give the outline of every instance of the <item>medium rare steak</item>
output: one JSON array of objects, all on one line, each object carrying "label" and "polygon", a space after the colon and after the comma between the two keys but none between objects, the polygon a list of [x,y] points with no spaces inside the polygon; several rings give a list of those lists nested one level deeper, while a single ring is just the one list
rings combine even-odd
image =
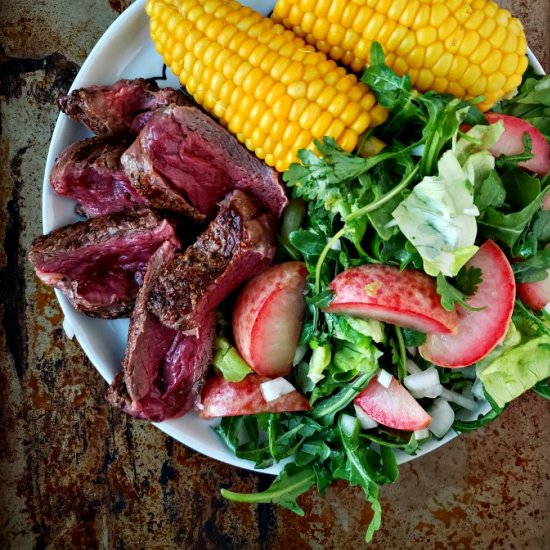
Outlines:
[{"label": "medium rare steak", "polygon": [[187,215],[199,221],[212,218],[217,209],[217,203],[231,190],[240,189],[254,196],[263,208],[279,216],[287,202],[285,192],[278,178],[277,173],[246,150],[228,131],[197,108],[172,105],[156,112],[143,128],[135,142],[122,156],[122,163],[133,185],[148,201],[151,206]]},{"label": "medium rare steak", "polygon": [[56,230],[33,241],[29,256],[39,278],[47,284],[62,291],[75,308],[89,315],[104,318],[114,318],[127,315],[132,308],[149,259],[164,241],[169,241],[177,246],[179,242],[170,223],[158,214],[148,209],[136,209],[75,223]]},{"label": "medium rare steak", "polygon": [[174,258],[175,247],[168,242],[163,244],[151,258],[132,314],[127,345],[123,364],[124,370],[116,376],[107,393],[108,400],[132,416],[153,421],[159,421],[183,415],[190,410],[199,397],[205,373],[210,363],[215,332],[215,315],[211,311],[202,321],[202,329],[199,337],[186,335],[179,331],[164,326],[147,308],[147,304],[153,284],[167,264]]},{"label": "medium rare steak", "polygon": [[67,147],[56,160],[50,176],[50,182],[52,187],[58,194],[74,200],[78,203],[80,212],[89,217],[96,217],[124,210],[128,208],[145,205],[145,199],[134,189],[124,171],[120,162],[120,157],[130,144],[126,139],[108,136],[100,136],[82,140]]},{"label": "medium rare steak", "polygon": [[164,324],[174,329],[201,336],[203,329],[202,320],[231,292],[247,279],[263,271],[270,265],[275,253],[275,220],[273,215],[262,212],[254,199],[241,191],[232,191],[221,204],[219,213],[193,245],[182,254],[178,254],[163,270],[155,282],[151,291],[148,307]]},{"label": "medium rare steak", "polygon": [[133,80],[119,80],[115,84],[106,86],[91,86],[74,90],[68,95],[59,97],[57,101],[60,110],[73,119],[82,123],[97,135],[114,134],[125,134],[136,135],[141,129],[157,108],[172,104],[185,105],[193,103],[184,94],[172,88],[160,89],[154,80],[142,79]]}]

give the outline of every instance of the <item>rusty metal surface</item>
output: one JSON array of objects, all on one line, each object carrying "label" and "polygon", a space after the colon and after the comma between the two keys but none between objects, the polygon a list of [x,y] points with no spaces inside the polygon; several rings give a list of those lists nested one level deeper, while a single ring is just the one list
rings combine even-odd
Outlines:
[{"label": "rusty metal surface", "polygon": [[[41,232],[40,197],[44,164],[51,132],[57,115],[54,98],[68,89],[80,65],[106,27],[131,2],[106,0],[0,0],[0,89],[1,111],[0,162],[0,238],[4,245],[0,253],[0,440],[0,548],[167,548],[320,549],[360,547],[369,513],[360,490],[341,484],[328,489],[324,499],[313,492],[302,499],[306,518],[266,505],[252,506],[228,503],[219,496],[220,486],[241,490],[263,489],[269,484],[270,477],[233,468],[205,457],[170,439],[153,427],[111,410],[104,401],[106,385],[75,343],[66,339],[61,326],[62,317],[52,292],[37,282],[25,257],[32,238]],[[548,548],[550,538],[549,407],[543,400],[529,393],[513,403],[497,421],[478,432],[462,436],[440,450],[401,467],[399,481],[382,490],[384,522],[372,548]],[[548,0],[508,0],[501,2],[523,20],[531,47],[548,71],[550,67],[550,5]]]}]

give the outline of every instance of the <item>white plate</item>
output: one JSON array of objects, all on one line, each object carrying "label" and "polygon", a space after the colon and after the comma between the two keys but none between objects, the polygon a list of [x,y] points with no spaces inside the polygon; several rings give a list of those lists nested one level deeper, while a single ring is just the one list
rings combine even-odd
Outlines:
[{"label": "white plate", "polygon": [[[112,24],[95,46],[76,77],[70,90],[90,85],[111,84],[122,78],[151,77],[161,74],[163,63],[161,58],[156,52],[149,36],[148,18],[144,10],[145,0],[137,0]],[[83,350],[100,374],[110,383],[121,367],[129,324],[128,319],[102,320],[90,318],[76,311],[60,292],[56,291],[65,319],[64,326],[68,334],[74,333]],[[91,135],[83,126],[60,114],[53,133],[46,164],[42,201],[44,234],[75,221],[74,202],[55,195],[49,184],[49,174],[58,155],[70,144]],[[215,423],[202,420],[194,411],[184,417],[154,424],[175,439],[203,454],[229,464],[249,469],[255,469],[252,462],[236,458],[223,444],[210,427]],[[275,1],[259,0],[241,2],[267,15],[273,8]],[[441,441],[431,441],[415,456],[420,456],[441,446],[457,436],[452,430]],[[168,71],[168,79],[159,85],[179,87],[176,77]],[[414,458],[399,451],[397,459],[400,464]],[[277,474],[283,465],[278,464],[261,472]],[[542,67],[530,53],[530,61],[535,68],[542,73]]]}]

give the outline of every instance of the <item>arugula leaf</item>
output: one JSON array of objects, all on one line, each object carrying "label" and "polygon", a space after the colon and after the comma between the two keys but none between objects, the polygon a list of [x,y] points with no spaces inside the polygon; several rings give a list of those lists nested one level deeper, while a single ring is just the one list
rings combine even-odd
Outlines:
[{"label": "arugula leaf", "polygon": [[549,276],[547,270],[550,269],[550,247],[540,251],[531,257],[521,262],[512,263],[512,268],[517,282],[536,282],[544,280]]},{"label": "arugula leaf", "polygon": [[302,466],[298,466],[293,463],[288,463],[266,491],[255,493],[238,493],[225,489],[221,489],[221,495],[229,500],[238,502],[257,503],[271,503],[278,504],[294,512],[300,516],[304,516],[304,511],[298,504],[296,499],[303,494],[310,490],[315,483],[315,473],[312,466],[308,465]]},{"label": "arugula leaf", "polygon": [[380,483],[391,483],[397,479],[398,471],[396,458],[391,448],[387,447],[380,447],[380,454],[376,453],[373,449],[364,445],[359,437],[359,429],[357,420],[354,428],[350,434],[344,429],[342,414],[338,423],[338,433],[346,456],[334,471],[334,478],[345,479],[352,485],[358,485],[362,487],[367,499],[370,503],[374,514],[366,534],[366,542],[370,542],[374,534],[380,527],[382,510],[378,499]]},{"label": "arugula leaf", "polygon": [[492,171],[474,190],[474,202],[481,214],[489,207],[498,208],[502,207],[506,198],[506,191],[500,177],[496,171]]},{"label": "arugula leaf", "polygon": [[318,401],[316,405],[309,413],[311,417],[323,425],[330,426],[334,424],[334,419],[336,414],[350,404],[351,402],[367,384],[377,371],[375,369],[373,372],[360,374],[357,378],[343,386],[341,386],[337,392],[330,396]]},{"label": "arugula leaf", "polygon": [[550,139],[550,77],[546,76],[534,75],[531,70],[530,76],[524,80],[517,95],[509,100],[502,101],[500,105],[501,112],[522,118],[530,123],[541,131],[547,139]]},{"label": "arugula leaf", "polygon": [[512,248],[520,238],[523,232],[527,227],[531,221],[534,215],[538,212],[546,194],[546,190],[542,190],[538,195],[534,201],[520,211],[506,214],[491,207],[488,208],[483,216],[478,222],[479,232],[487,238],[493,238],[498,239]]}]

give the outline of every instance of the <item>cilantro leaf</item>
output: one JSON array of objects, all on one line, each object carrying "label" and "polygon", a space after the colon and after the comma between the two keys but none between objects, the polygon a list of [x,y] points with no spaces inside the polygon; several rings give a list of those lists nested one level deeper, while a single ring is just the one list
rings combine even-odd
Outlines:
[{"label": "cilantro leaf", "polygon": [[526,260],[512,264],[512,268],[517,282],[536,282],[541,281],[547,278],[548,274],[547,270],[550,269],[550,248],[545,249],[540,251]]},{"label": "cilantro leaf", "polygon": [[451,311],[454,309],[456,304],[471,311],[479,311],[485,307],[477,308],[470,306],[467,302],[467,296],[474,294],[481,280],[481,270],[477,268],[472,268],[461,269],[457,276],[456,281],[460,288],[458,288],[449,283],[443,274],[439,273],[436,280],[437,284],[436,290],[441,297],[441,304],[446,310]]}]

